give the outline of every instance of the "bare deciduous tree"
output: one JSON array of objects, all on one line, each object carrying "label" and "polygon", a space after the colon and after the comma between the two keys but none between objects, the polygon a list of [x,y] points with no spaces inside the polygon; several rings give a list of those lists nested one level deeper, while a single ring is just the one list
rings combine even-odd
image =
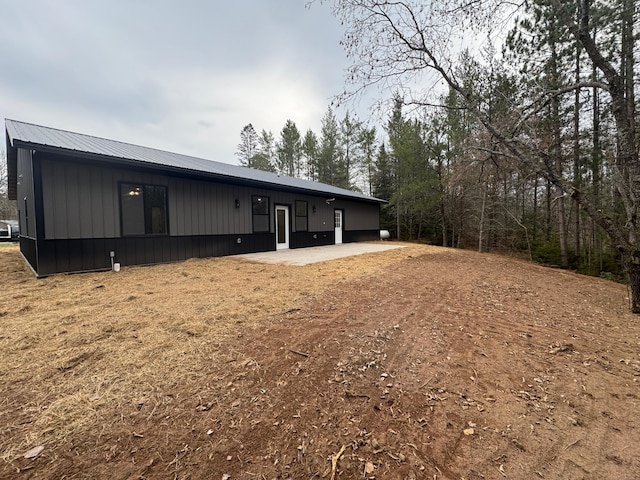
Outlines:
[{"label": "bare deciduous tree", "polygon": [[[640,201],[640,168],[637,151],[635,121],[636,113],[632,82],[635,70],[633,52],[635,7],[633,0],[611,0],[621,11],[617,24],[608,26],[622,46],[623,61],[615,61],[611,49],[597,42],[593,35],[594,16],[590,0],[541,0],[537,2],[558,20],[558,34],[566,40],[571,39],[585,52],[594,69],[602,74],[596,79],[549,87],[529,103],[523,105],[515,112],[517,119],[507,128],[493,123],[481,101],[456,78],[456,53],[464,35],[474,35],[489,28],[505,15],[514,14],[521,5],[499,0],[444,0],[440,2],[368,0],[334,0],[334,11],[346,27],[343,44],[352,63],[347,76],[351,89],[344,96],[356,95],[375,84],[400,92],[415,105],[434,105],[432,85],[442,81],[463,99],[463,107],[477,118],[498,143],[502,151],[545,178],[564,196],[571,197],[609,236],[613,245],[620,255],[631,282],[633,313],[640,313],[640,221],[638,217]],[[560,168],[548,149],[543,149],[532,133],[529,122],[540,112],[552,106],[559,95],[589,88],[597,89],[608,99],[615,122],[616,147],[606,168],[614,173],[616,186],[623,209],[623,215],[612,214],[599,208],[597,200]]]}]

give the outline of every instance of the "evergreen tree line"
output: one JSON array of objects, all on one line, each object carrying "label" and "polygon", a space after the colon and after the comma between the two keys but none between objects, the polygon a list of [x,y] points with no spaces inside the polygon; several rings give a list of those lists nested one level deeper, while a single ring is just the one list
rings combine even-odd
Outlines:
[{"label": "evergreen tree line", "polygon": [[271,131],[261,130],[259,134],[251,123],[242,128],[236,154],[242,166],[259,169],[293,177],[310,180],[371,194],[370,176],[374,158],[375,128],[370,128],[347,112],[342,120],[337,119],[330,106],[321,121],[321,130],[319,136],[309,128],[303,136],[293,120],[287,120],[277,139]]},{"label": "evergreen tree line", "polygon": [[[339,122],[330,107],[322,120],[320,137],[309,129],[302,137],[294,121],[287,120],[277,141],[271,132],[263,130],[258,134],[251,123],[242,128],[237,152],[241,165],[363,192],[388,201],[382,208],[381,228],[390,230],[395,238],[484,251],[519,252],[534,260],[575,268],[591,274],[616,275],[620,273],[605,233],[573,202],[567,199],[543,176],[509,157],[478,121],[463,108],[458,94],[452,90],[440,100],[443,108],[408,108],[402,96],[395,95],[380,139],[374,127],[369,128],[348,114]],[[531,134],[554,155],[554,164],[574,177],[575,182],[595,192],[601,208],[616,209],[616,183],[612,172],[604,168],[602,156],[613,147],[612,120],[599,100],[597,88],[575,99],[569,94],[558,96],[558,105],[551,103],[540,111]],[[508,126],[518,105],[531,100],[535,93],[534,86],[524,81],[520,73],[512,72],[491,61],[480,63],[463,54],[458,74],[486,109],[493,122]],[[487,51],[485,58],[495,58],[495,52]],[[505,55],[516,55],[509,48]],[[546,78],[541,72],[538,83]]]}]

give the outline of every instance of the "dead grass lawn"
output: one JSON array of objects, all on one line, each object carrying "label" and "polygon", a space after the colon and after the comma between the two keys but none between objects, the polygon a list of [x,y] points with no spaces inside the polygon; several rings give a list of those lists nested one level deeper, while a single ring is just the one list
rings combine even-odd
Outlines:
[{"label": "dead grass lawn", "polygon": [[241,335],[242,329],[254,327],[265,317],[299,308],[338,282],[375,274],[389,264],[430,251],[428,247],[411,245],[401,249],[352,257],[300,267],[254,263],[232,257],[189,260],[181,263],[146,267],[128,267],[117,273],[109,272],[52,276],[36,280],[25,265],[16,246],[0,249],[0,262],[4,284],[0,307],[2,330],[0,337],[1,416],[9,414],[15,421],[0,426],[0,455],[7,462],[35,445],[59,443],[71,434],[83,429],[107,428],[99,423],[99,411],[104,408],[115,409],[151,399],[158,385],[176,385],[185,381],[196,382],[207,373],[203,366],[220,360],[220,344],[226,337]]}]

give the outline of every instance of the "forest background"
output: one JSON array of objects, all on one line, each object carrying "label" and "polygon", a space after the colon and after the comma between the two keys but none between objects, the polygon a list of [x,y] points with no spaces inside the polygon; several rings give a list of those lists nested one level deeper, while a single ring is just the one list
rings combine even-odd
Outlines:
[{"label": "forest background", "polygon": [[[382,228],[390,230],[395,238],[460,248],[523,254],[526,258],[613,279],[623,279],[632,252],[613,241],[606,221],[621,227],[624,238],[633,237],[637,202],[637,90],[638,7],[630,0],[585,1],[473,2],[458,0],[429,5],[424,2],[334,1],[334,11],[346,27],[344,45],[354,65],[348,74],[352,88],[337,100],[352,99],[375,83],[387,96],[378,102],[383,115],[362,120],[348,113],[339,120],[330,105],[322,120],[320,132],[299,132],[294,120],[288,120],[277,136],[248,124],[241,131],[237,154],[240,164],[355,190],[389,201],[382,209]],[[624,119],[632,128],[634,152],[625,158],[624,134],[618,109],[626,109]],[[467,34],[467,47],[454,55],[451,40]]]}]

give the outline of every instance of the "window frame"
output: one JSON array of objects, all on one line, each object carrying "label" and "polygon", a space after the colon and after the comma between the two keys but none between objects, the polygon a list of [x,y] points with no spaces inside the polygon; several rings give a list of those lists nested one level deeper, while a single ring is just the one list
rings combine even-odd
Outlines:
[{"label": "window frame", "polygon": [[[271,233],[270,210],[270,197],[263,195],[252,195],[251,198],[252,229],[252,233]],[[266,213],[255,213],[257,201],[259,204],[259,199],[263,199],[266,200],[265,205]],[[266,218],[266,229],[256,228],[256,217],[264,221]]]},{"label": "window frame", "polygon": [[[309,219],[308,210],[308,201],[304,200],[295,200],[294,207],[294,223],[296,232],[309,232],[309,226],[308,217]],[[300,206],[304,205],[304,215],[299,215],[299,211],[298,208],[300,204]],[[299,228],[299,219],[304,219],[304,228]]]},{"label": "window frame", "polygon": [[[168,196],[168,186],[166,185],[148,183],[131,181],[118,181],[119,189],[120,225],[120,232],[122,237],[156,237],[169,235],[169,219]],[[144,233],[129,233],[125,232],[125,228],[123,202],[125,186],[130,189],[133,188],[139,188],[142,193],[142,212],[143,226]],[[164,231],[159,233],[153,233],[152,230],[153,221],[151,217],[150,208],[158,205],[149,205],[147,190],[151,188],[158,188],[163,190],[163,200],[162,209],[164,220]]]}]

